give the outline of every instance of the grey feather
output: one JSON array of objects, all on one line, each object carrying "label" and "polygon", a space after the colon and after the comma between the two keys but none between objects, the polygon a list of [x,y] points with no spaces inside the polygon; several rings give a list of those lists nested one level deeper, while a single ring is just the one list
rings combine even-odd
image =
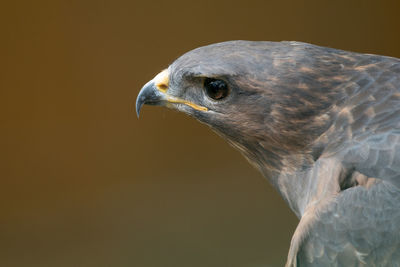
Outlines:
[{"label": "grey feather", "polygon": [[[395,58],[355,53],[296,42],[261,42],[233,41],[202,47],[191,51],[178,58],[169,68],[169,80],[168,97],[174,97],[204,107],[202,111],[183,104],[170,104],[166,106],[182,111],[208,125],[242,153],[273,185],[300,219],[289,250],[287,266],[400,266],[400,60]],[[204,89],[204,78],[221,79],[229,85],[230,93],[225,99],[217,101],[208,98]]]},{"label": "grey feather", "polygon": [[304,240],[302,245],[297,254],[298,266],[400,266],[400,211],[399,207],[400,199],[400,190],[387,182],[381,181],[369,189],[361,186],[353,187],[342,192],[331,202],[329,206],[319,211],[315,214],[318,218]]}]

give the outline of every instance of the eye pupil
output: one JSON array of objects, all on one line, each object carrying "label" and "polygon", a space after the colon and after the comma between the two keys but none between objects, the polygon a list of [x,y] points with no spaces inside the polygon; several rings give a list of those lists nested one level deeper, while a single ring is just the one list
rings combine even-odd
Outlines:
[{"label": "eye pupil", "polygon": [[215,100],[219,100],[224,98],[228,95],[229,91],[229,89],[226,83],[222,80],[211,78],[206,78],[204,81],[204,87],[207,95],[211,98]]}]

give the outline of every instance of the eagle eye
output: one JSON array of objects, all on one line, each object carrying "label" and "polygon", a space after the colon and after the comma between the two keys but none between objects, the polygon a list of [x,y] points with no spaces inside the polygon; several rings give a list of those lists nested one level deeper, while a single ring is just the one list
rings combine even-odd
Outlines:
[{"label": "eagle eye", "polygon": [[210,78],[206,78],[204,81],[204,86],[206,94],[211,98],[215,100],[220,100],[224,98],[228,95],[229,91],[229,89],[225,81],[218,79]]}]

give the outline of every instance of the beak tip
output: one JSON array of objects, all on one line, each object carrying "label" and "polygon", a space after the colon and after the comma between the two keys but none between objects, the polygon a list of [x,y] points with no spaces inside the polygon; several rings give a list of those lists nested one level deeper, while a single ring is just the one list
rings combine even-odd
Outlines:
[{"label": "beak tip", "polygon": [[144,103],[143,100],[140,99],[143,98],[139,95],[136,101],[136,113],[138,120],[140,116],[140,111]]}]

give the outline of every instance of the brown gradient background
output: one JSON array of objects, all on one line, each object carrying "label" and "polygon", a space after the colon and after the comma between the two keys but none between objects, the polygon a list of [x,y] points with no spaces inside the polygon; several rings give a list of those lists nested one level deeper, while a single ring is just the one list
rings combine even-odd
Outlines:
[{"label": "brown gradient background", "polygon": [[205,126],[181,114],[160,108],[144,107],[140,121],[132,111],[131,105],[142,85],[184,52],[205,44],[234,39],[265,40],[297,40],[349,50],[400,57],[399,1],[246,1],[236,4],[231,1],[142,1],[5,1],[0,4],[0,62],[0,266],[111,266],[200,266],[238,267],[281,266],[285,261],[291,236],[298,220],[268,183],[232,148]]}]

